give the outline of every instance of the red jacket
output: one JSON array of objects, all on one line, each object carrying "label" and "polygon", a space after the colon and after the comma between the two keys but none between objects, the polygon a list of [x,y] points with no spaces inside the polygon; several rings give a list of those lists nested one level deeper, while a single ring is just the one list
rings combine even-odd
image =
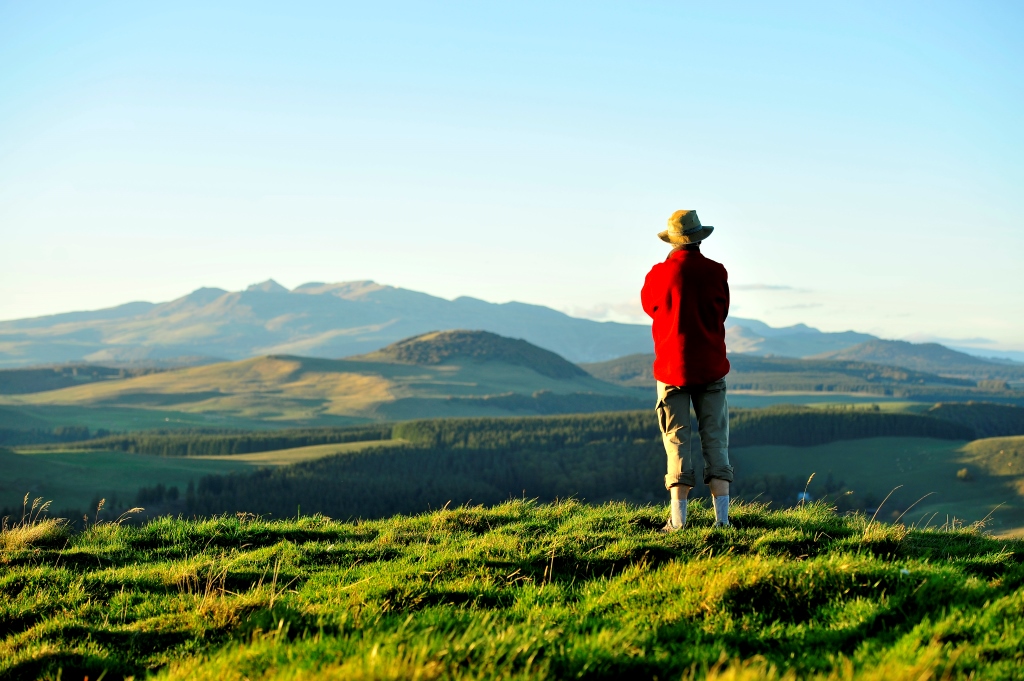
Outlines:
[{"label": "red jacket", "polygon": [[674,250],[664,262],[656,264],[647,275],[641,294],[643,309],[653,320],[652,330],[655,348],[654,377],[661,382],[678,386],[690,386],[711,383],[724,377],[731,369],[726,354],[724,323],[729,309],[730,295],[725,268],[719,263],[704,257],[700,251]]}]

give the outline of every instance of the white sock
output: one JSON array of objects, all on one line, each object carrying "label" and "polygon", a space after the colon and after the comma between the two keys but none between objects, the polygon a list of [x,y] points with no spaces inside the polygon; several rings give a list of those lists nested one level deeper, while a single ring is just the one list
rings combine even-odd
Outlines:
[{"label": "white sock", "polygon": [[713,496],[713,501],[716,518],[717,523],[728,524],[729,522],[729,495]]},{"label": "white sock", "polygon": [[676,528],[681,528],[685,525],[687,510],[687,499],[671,500],[671,525]]}]

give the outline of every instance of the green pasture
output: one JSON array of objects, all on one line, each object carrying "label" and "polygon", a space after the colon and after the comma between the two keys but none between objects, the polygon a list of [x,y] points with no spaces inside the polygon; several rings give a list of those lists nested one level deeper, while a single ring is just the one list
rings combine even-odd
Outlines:
[{"label": "green pasture", "polygon": [[[734,448],[730,454],[738,476],[783,475],[807,479],[812,473],[819,484],[830,475],[855,494],[861,505],[868,499],[874,507],[892,494],[879,511],[878,518],[891,522],[905,512],[903,523],[942,524],[953,517],[970,523],[991,515],[989,527],[996,532],[1010,532],[1024,526],[1024,489],[1019,489],[1024,459],[1017,470],[1010,468],[998,476],[985,465],[988,440],[978,440],[971,443],[923,438],[898,437],[848,440],[810,447],[764,446]],[[957,473],[966,467],[969,472],[969,480],[961,480]],[[1024,438],[991,438],[992,441],[1020,441]]]},{"label": "green pasture", "polygon": [[0,508],[19,509],[25,494],[51,501],[53,509],[89,510],[97,497],[120,501],[122,506],[131,506],[139,488],[162,484],[166,487],[177,486],[183,496],[190,481],[197,481],[205,475],[250,471],[260,467],[277,467],[358,450],[372,446],[400,446],[402,442],[389,440],[322,445],[248,454],[192,457],[165,457],[109,451],[42,451],[20,450],[16,452],[0,448],[0,468],[4,473],[0,478]]},{"label": "green pasture", "polygon": [[782,512],[744,503],[733,508],[734,529],[713,529],[710,509],[692,501],[686,530],[663,536],[664,507],[515,501],[490,508],[462,507],[413,516],[346,524],[315,515],[278,522],[240,515],[193,521],[163,517],[140,527],[101,524],[74,535],[52,522],[0,531],[0,679],[152,678],[169,680],[372,679],[600,679],[831,680],[1020,679],[1024,674],[1024,542],[987,538],[974,528],[914,529],[871,523],[864,515],[840,516],[817,503]]}]

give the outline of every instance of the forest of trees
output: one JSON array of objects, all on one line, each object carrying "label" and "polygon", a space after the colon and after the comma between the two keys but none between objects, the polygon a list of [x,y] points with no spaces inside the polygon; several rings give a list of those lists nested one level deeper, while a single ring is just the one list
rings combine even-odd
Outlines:
[{"label": "forest of trees", "polygon": [[968,402],[964,403],[937,403],[925,413],[929,416],[966,426],[972,430],[975,438],[1001,437],[1024,434],[1024,408],[1008,405],[979,402]]}]

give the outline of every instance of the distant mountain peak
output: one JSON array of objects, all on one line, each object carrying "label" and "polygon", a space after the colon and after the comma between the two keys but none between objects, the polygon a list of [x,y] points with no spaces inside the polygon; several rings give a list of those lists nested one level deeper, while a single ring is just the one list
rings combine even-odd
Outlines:
[{"label": "distant mountain peak", "polygon": [[183,298],[192,303],[197,303],[203,305],[208,303],[228,293],[226,290],[213,287],[200,287]]},{"label": "distant mountain peak", "polygon": [[383,285],[371,280],[360,280],[356,281],[328,283],[320,282],[310,282],[297,287],[293,292],[312,295],[329,294],[342,299],[357,300],[375,292],[386,290],[391,290],[395,287]]},{"label": "distant mountain peak", "polygon": [[842,332],[824,332],[801,323],[786,327],[773,327],[757,320],[731,317],[726,322],[726,343],[730,352],[791,357],[805,357],[845,348],[867,341],[877,339],[872,335],[850,331]]},{"label": "distant mountain peak", "polygon": [[246,291],[251,292],[257,291],[262,292],[267,292],[288,293],[289,289],[281,285],[273,279],[269,279],[257,284],[253,284],[247,287]]},{"label": "distant mountain peak", "polygon": [[538,347],[524,340],[509,338],[485,331],[463,330],[430,332],[399,341],[377,351],[360,357],[360,359],[423,365],[434,365],[460,359],[484,362],[497,361],[529,368],[542,375],[562,379],[588,375],[585,371],[553,352]]}]

